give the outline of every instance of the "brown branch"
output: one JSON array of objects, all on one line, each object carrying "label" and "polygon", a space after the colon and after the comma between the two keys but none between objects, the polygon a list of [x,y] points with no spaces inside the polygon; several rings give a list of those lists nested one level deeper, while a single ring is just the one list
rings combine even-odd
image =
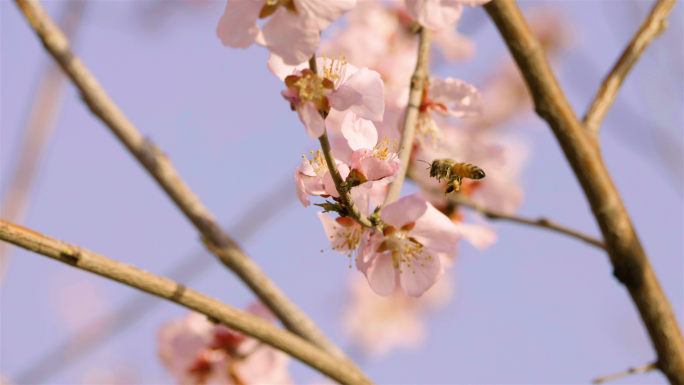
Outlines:
[{"label": "brown branch", "polygon": [[290,355],[342,384],[370,384],[369,380],[352,364],[335,358],[292,333],[279,329],[269,322],[256,316],[240,311],[173,281],[108,258],[71,244],[66,243],[0,219],[0,239],[33,252],[49,257],[77,268],[97,274],[178,304],[203,314],[210,318],[257,339]]},{"label": "brown branch", "polygon": [[585,133],[583,125],[576,116],[551,71],[540,43],[531,32],[516,3],[512,0],[494,0],[483,6],[495,23],[518,65],[532,94],[536,111],[551,127],[583,189],[604,237],[616,278],[626,286],[642,318],[658,356],[657,366],[672,383],[684,384],[684,341],[669,303],[661,288],[637,235],[618,192],[611,179],[597,148]]},{"label": "brown branch", "polygon": [[403,166],[396,178],[391,184],[383,205],[386,206],[397,200],[399,196],[405,179],[409,164],[415,137],[415,132],[418,121],[423,94],[429,83],[428,73],[429,65],[430,48],[433,32],[426,28],[421,28],[416,67],[412,76],[408,103],[403,124],[401,144],[400,146],[401,152],[399,157]]},{"label": "brown branch", "polygon": [[605,250],[606,248],[605,243],[601,240],[595,238],[572,229],[555,223],[545,218],[536,219],[530,219],[518,216],[504,214],[495,212],[487,209],[480,205],[476,204],[461,194],[454,194],[448,199],[453,203],[471,208],[476,210],[484,215],[488,218],[498,220],[504,220],[541,228],[548,230],[557,232],[579,239],[585,242]]},{"label": "brown branch", "polygon": [[93,113],[103,121],[154,178],[202,235],[209,249],[213,253],[229,268],[239,276],[260,299],[282,322],[287,329],[316,345],[336,357],[346,359],[345,354],[331,342],[324,335],[307,315],[300,310],[263,272],[218,225],[213,217],[199,199],[180,177],[170,161],[161,150],[146,140],[111,99],[83,63],[70,49],[68,40],[50,18],[37,0],[15,0],[28,21],[42,41],[45,47],[59,64],[80,91],[83,99]]},{"label": "brown branch", "polygon": [[[22,223],[27,209],[33,184],[43,153],[48,142],[57,117],[63,96],[64,82],[64,75],[56,64],[50,60],[40,81],[26,124],[22,147],[18,156],[12,177],[7,185],[7,189],[0,204],[0,217],[16,222]],[[66,36],[71,39],[75,34],[81,19],[86,2],[79,0],[73,0],[64,3],[64,9],[60,24]],[[12,246],[6,243],[0,243],[0,286],[8,269],[9,257]]]},{"label": "brown branch", "polygon": [[603,383],[609,381],[620,378],[625,377],[631,374],[640,373],[645,373],[656,369],[657,367],[656,363],[652,363],[646,365],[630,368],[626,371],[605,376],[594,379],[593,382],[595,384]]},{"label": "brown branch", "polygon": [[[375,227],[368,217],[361,212],[355,204],[350,193],[351,186],[347,186],[346,182],[342,180],[342,178],[336,163],[335,158],[327,135],[327,131],[324,127],[323,135],[319,139],[324,156],[339,196],[339,201],[345,210],[342,214],[351,218],[361,225],[365,227],[371,228]],[[309,61],[309,67],[314,74],[318,74],[315,54]],[[327,117],[327,113],[321,111],[321,115],[324,120]]]},{"label": "brown branch", "polygon": [[623,53],[609,74],[603,81],[583,120],[584,125],[588,133],[596,138],[601,124],[612,105],[621,86],[625,78],[644,50],[649,43],[666,29],[667,23],[665,19],[669,14],[674,5],[676,0],[658,0],[651,12],[642,24]]}]

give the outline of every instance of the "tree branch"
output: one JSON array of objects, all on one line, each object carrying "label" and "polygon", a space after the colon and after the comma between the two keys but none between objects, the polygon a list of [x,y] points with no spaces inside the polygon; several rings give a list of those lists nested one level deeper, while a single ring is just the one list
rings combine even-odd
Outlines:
[{"label": "tree branch", "polygon": [[667,28],[667,23],[665,19],[669,14],[674,5],[676,0],[659,0],[641,26],[609,74],[603,81],[588,110],[584,118],[583,122],[588,134],[596,137],[602,122],[611,107],[622,84],[628,73],[639,58],[646,47],[653,39],[661,34]]},{"label": "tree branch", "polygon": [[287,329],[316,345],[336,357],[346,359],[344,353],[331,342],[324,335],[307,315],[300,310],[263,272],[218,225],[213,217],[199,199],[180,177],[170,161],[161,150],[146,140],[111,99],[82,62],[70,49],[69,42],[47,14],[37,0],[14,0],[47,49],[80,91],[83,99],[93,113],[103,121],[154,178],[202,235],[209,249],[213,253],[229,268],[239,276],[260,299],[282,322]]},{"label": "tree branch", "polygon": [[[324,133],[319,139],[324,157],[339,196],[339,201],[345,210],[344,215],[350,217],[362,226],[370,228],[375,227],[368,217],[360,211],[354,202],[350,194],[351,186],[346,186],[346,182],[342,180],[327,134],[327,131],[324,127]],[[318,74],[315,54],[309,61],[309,67],[314,74]],[[320,112],[323,119],[326,119],[328,113]]]},{"label": "tree branch", "polygon": [[609,381],[620,378],[625,377],[631,374],[640,373],[645,373],[656,369],[657,367],[656,363],[652,363],[646,365],[630,368],[626,371],[605,376],[594,379],[593,382],[595,384],[603,383]]},{"label": "tree branch", "polygon": [[522,224],[543,228],[547,230],[558,232],[581,240],[585,242],[605,250],[606,247],[603,241],[564,226],[559,225],[545,218],[535,219],[530,219],[517,216],[498,213],[489,210],[472,202],[471,200],[460,194],[454,194],[448,199],[453,203],[474,209],[491,219],[500,220],[505,220]]},{"label": "tree branch", "polygon": [[403,124],[401,144],[400,146],[401,152],[399,157],[403,166],[396,178],[391,184],[385,200],[383,206],[390,204],[397,200],[400,194],[402,186],[406,176],[415,137],[415,132],[418,121],[423,94],[429,83],[428,73],[429,65],[430,48],[433,32],[426,28],[421,28],[416,67],[412,76],[408,103]]},{"label": "tree branch", "polygon": [[238,310],[168,279],[138,269],[132,266],[110,259],[74,245],[63,242],[0,219],[0,239],[33,252],[49,257],[77,268],[88,271],[168,300],[203,314],[210,318],[257,339],[286,353],[328,376],[343,384],[371,384],[369,380],[352,364],[334,358],[327,353],[291,333],[279,329],[269,322],[256,316]]},{"label": "tree branch", "polygon": [[540,43],[531,32],[514,0],[494,0],[483,6],[495,23],[518,65],[532,94],[537,113],[549,123],[586,195],[603,235],[614,271],[615,277],[625,285],[638,309],[658,355],[657,367],[665,374],[672,383],[684,384],[684,341],[669,303],[662,290],[634,229],[626,210],[594,143],[585,133],[584,127],[573,111],[556,80],[549,66]]}]

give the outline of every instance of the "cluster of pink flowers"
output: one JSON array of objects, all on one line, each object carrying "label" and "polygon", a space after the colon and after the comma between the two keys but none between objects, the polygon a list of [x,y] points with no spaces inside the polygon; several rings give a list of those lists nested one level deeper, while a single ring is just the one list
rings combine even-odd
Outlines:
[{"label": "cluster of pink flowers", "polygon": [[[288,371],[289,356],[284,353],[223,325],[216,325],[208,321],[206,317],[198,313],[192,312],[183,318],[171,321],[164,325],[158,332],[159,355],[164,365],[180,384],[206,384],[210,383],[230,385],[269,384],[292,384]],[[270,320],[273,318],[261,303],[250,305],[249,312]]]}]

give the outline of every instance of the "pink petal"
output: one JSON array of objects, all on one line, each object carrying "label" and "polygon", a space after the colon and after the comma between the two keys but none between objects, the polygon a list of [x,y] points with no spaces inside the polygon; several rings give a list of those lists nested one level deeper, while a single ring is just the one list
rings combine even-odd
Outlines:
[{"label": "pink petal", "polygon": [[433,44],[438,47],[442,55],[450,62],[460,61],[472,58],[475,52],[475,45],[472,40],[460,34],[454,28],[448,28],[434,34],[433,39]]},{"label": "pink petal", "polygon": [[422,26],[435,31],[439,31],[454,24],[460,18],[462,11],[461,0],[406,0],[406,12]]},{"label": "pink petal", "polygon": [[353,9],[356,5],[356,0],[293,0],[298,13],[299,13],[315,26],[318,31],[321,31],[325,29],[334,21],[341,17],[344,13]]},{"label": "pink petal", "polygon": [[347,254],[349,251],[349,247],[341,247],[345,242],[345,238],[337,235],[341,228],[341,226],[336,220],[329,216],[320,212],[317,213],[317,214],[322,223],[325,232],[328,240],[331,242],[332,246],[336,248],[335,250],[343,254]]},{"label": "pink petal", "polygon": [[297,65],[308,60],[315,52],[318,47],[320,40],[320,32],[307,23],[304,18],[283,10],[279,10],[273,17],[269,19],[263,27],[261,32],[256,39],[257,43],[268,48],[273,53],[281,57],[284,63],[290,65]]},{"label": "pink petal", "polygon": [[332,108],[338,111],[345,111],[354,105],[362,103],[363,96],[353,88],[343,85],[337,89],[330,93],[328,97],[331,108]]},{"label": "pink petal", "polygon": [[259,32],[259,28],[256,22],[262,7],[266,1],[254,1],[228,0],[226,6],[224,13],[219,21],[216,32],[218,37],[221,39],[223,45],[235,48],[246,48],[252,44]]},{"label": "pink petal", "polygon": [[377,130],[372,122],[361,118],[353,112],[348,112],[343,116],[341,132],[343,136],[347,139],[349,146],[352,150],[357,150],[362,148],[367,149],[372,149],[377,144],[378,138]]},{"label": "pink petal", "polygon": [[371,148],[359,148],[352,153],[350,159],[351,168],[356,169],[361,171],[362,167],[361,163],[362,159],[372,155],[373,151]]},{"label": "pink petal", "polygon": [[289,65],[284,63],[283,59],[279,56],[271,52],[267,65],[268,69],[275,75],[284,81],[286,76],[292,75],[296,73],[296,71],[308,68],[308,61],[303,62],[296,65]]},{"label": "pink petal", "polygon": [[305,190],[305,188],[301,178],[300,170],[301,169],[297,168],[295,173],[296,189],[296,193],[299,200],[302,204],[304,207],[308,207],[311,203],[308,199],[308,196]]},{"label": "pink petal", "polygon": [[324,187],[321,179],[317,176],[309,176],[302,173],[301,179],[306,193],[311,196],[315,196],[328,195]]},{"label": "pink petal", "polygon": [[456,224],[461,232],[464,239],[480,250],[484,250],[497,241],[497,235],[491,228],[483,226],[460,222]]},{"label": "pink petal", "polygon": [[384,161],[374,157],[370,156],[361,160],[361,169],[363,173],[369,181],[377,181],[383,178],[391,176],[395,174],[399,169],[400,163],[392,161]]},{"label": "pink petal", "polygon": [[428,97],[435,102],[444,104],[449,106],[448,113],[456,117],[477,117],[482,115],[484,111],[484,101],[481,93],[477,88],[460,80],[448,77],[444,80],[438,79],[433,79],[428,92]]},{"label": "pink petal", "polygon": [[388,254],[377,254],[367,271],[367,279],[373,291],[377,294],[383,296],[388,296],[394,291],[395,283],[395,270],[392,264],[391,256]]},{"label": "pink petal", "polygon": [[317,139],[322,136],[325,131],[325,125],[324,120],[321,116],[319,112],[313,104],[314,103],[307,102],[299,105],[297,109],[300,119],[305,126],[307,133],[311,139]]},{"label": "pink petal", "polygon": [[[336,189],[331,173],[327,171],[323,179],[323,181],[327,194],[335,197],[339,197],[339,194]],[[346,179],[350,172],[350,170],[348,166],[344,164],[338,164],[338,169],[340,173],[341,177],[343,181]]]},{"label": "pink petal", "polygon": [[422,217],[416,221],[415,227],[410,231],[409,235],[413,237],[427,247],[437,252],[453,252],[456,248],[456,244],[461,238],[461,232],[451,220],[429,203],[427,203],[427,209]]},{"label": "pink petal", "polygon": [[348,108],[362,118],[381,122],[383,119],[385,104],[384,98],[385,94],[385,90],[384,83],[379,73],[370,69],[363,67],[351,76],[347,81],[343,83],[343,87],[348,87],[359,93],[363,97]]},{"label": "pink petal", "polygon": [[351,195],[353,200],[361,213],[365,215],[369,215],[370,203],[370,195],[368,192],[368,190],[356,188],[351,189]]},{"label": "pink petal", "polygon": [[381,217],[384,222],[397,228],[401,227],[412,222],[415,222],[425,214],[428,208],[428,203],[420,194],[413,194],[402,198],[395,202],[381,209]]},{"label": "pink petal", "polygon": [[[406,294],[411,297],[419,297],[436,283],[444,272],[440,259],[436,253],[429,253],[434,257],[426,260],[421,260],[424,266],[419,265],[417,262],[410,268],[403,262],[400,268],[404,272],[399,274],[401,285]],[[426,253],[430,252],[428,248],[424,249]]]}]

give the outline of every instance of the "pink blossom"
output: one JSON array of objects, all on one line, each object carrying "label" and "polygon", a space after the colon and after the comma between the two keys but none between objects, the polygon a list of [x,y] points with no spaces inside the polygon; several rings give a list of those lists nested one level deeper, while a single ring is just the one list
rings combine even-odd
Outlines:
[{"label": "pink blossom", "polygon": [[379,143],[377,130],[372,122],[359,117],[350,111],[343,117],[341,133],[347,139],[349,147],[353,150],[351,157],[351,168],[356,171],[364,187],[369,188],[375,185],[384,186],[395,180],[398,172],[403,166],[397,154],[398,142],[394,147],[394,152],[389,149],[389,137]]},{"label": "pink blossom", "polygon": [[[306,156],[302,156],[303,160],[295,172],[296,192],[298,198],[304,207],[308,207],[310,203],[307,196],[318,196],[327,197],[331,196],[339,197],[335,187],[325,159],[320,149],[315,153],[311,150],[312,160],[307,159]],[[343,162],[336,160],[339,170],[343,178],[346,178],[349,173],[349,168]]]},{"label": "pink blossom", "polygon": [[[223,325],[214,325],[203,315],[191,311],[186,317],[169,322],[160,329],[158,336],[160,357],[164,365],[178,382],[184,384],[196,383],[200,384],[213,383],[231,385],[240,385],[269,383],[270,384],[291,384],[287,368],[289,356]],[[260,315],[264,314],[263,305],[250,307],[250,312]]]},{"label": "pink blossom", "polygon": [[463,5],[473,7],[483,5],[491,0],[406,0],[406,9],[409,15],[414,19],[422,26],[435,31],[439,31],[457,22],[461,17]]},{"label": "pink blossom", "polygon": [[417,127],[417,139],[421,145],[424,139],[431,137],[433,147],[442,137],[440,128],[448,124],[447,117],[478,117],[482,115],[484,111],[484,102],[481,94],[475,87],[460,80],[448,77],[444,80],[438,79],[433,79],[429,87],[424,94],[421,102],[419,120]]},{"label": "pink blossom", "polygon": [[[340,253],[348,255],[350,259],[358,254],[358,250],[364,248],[366,235],[369,229],[363,227],[350,218],[346,217],[339,217],[335,219],[328,215],[319,212],[318,215],[328,239],[332,245],[332,249]],[[368,215],[370,202],[369,194],[358,189],[352,189],[352,198],[362,214]]]},{"label": "pink blossom", "polygon": [[381,219],[389,226],[382,232],[376,230],[363,250],[363,256],[357,263],[357,268],[364,273],[373,291],[382,296],[390,295],[398,283],[408,296],[419,297],[437,282],[444,270],[440,253],[451,257],[455,252],[457,242],[461,239],[461,234],[450,219],[436,209],[418,194],[413,194],[382,208]]},{"label": "pink blossom", "polygon": [[[224,13],[217,26],[217,35],[224,45],[236,48],[246,48],[255,42],[265,47],[274,54],[280,56],[285,63],[292,65],[308,60],[315,52],[320,42],[320,32],[328,27],[331,23],[356,6],[356,0],[253,0],[249,1],[241,0],[228,0]],[[260,30],[256,20],[271,17]]]},{"label": "pink blossom", "polygon": [[345,333],[351,337],[352,341],[369,354],[376,356],[384,355],[397,347],[416,348],[424,342],[427,332],[427,317],[432,313],[446,306],[453,296],[454,284],[450,274],[445,274],[435,286],[424,294],[420,299],[408,297],[397,285],[391,295],[385,297],[381,297],[374,294],[364,279],[358,276],[351,281],[349,287],[349,300],[343,312],[343,326]]},{"label": "pink blossom", "polygon": [[324,119],[320,116],[320,112],[328,113],[332,109],[339,111],[350,110],[362,118],[370,120],[382,121],[385,107],[384,102],[384,85],[379,74],[367,68],[358,68],[348,63],[343,57],[337,59],[317,58],[317,65],[318,73],[314,74],[308,67],[308,63],[302,63],[297,66],[288,66],[272,55],[268,65],[271,71],[285,81],[287,89],[282,92],[283,97],[291,103],[292,110],[296,110],[310,137],[315,140],[322,135],[325,129]]}]

